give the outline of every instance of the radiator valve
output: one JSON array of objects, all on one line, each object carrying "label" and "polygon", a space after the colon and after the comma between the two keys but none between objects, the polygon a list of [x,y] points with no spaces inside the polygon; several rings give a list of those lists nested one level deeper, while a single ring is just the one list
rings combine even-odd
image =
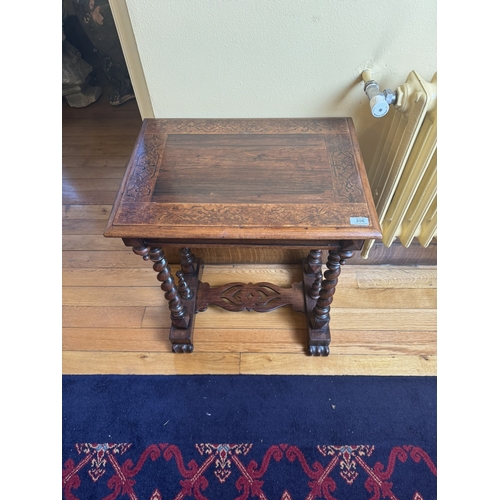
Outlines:
[{"label": "radiator valve", "polygon": [[379,85],[372,79],[369,70],[363,72],[362,76],[365,83],[364,90],[369,100],[371,112],[374,117],[379,118],[384,116],[388,113],[390,105],[396,103],[397,98],[396,92],[386,88],[384,91],[380,91]]}]

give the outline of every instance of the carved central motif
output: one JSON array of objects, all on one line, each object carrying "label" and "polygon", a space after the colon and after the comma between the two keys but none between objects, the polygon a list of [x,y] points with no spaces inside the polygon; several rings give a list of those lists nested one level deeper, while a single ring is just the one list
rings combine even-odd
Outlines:
[{"label": "carved central motif", "polygon": [[290,305],[297,311],[303,311],[303,289],[302,282],[293,284],[291,288],[281,288],[273,284],[265,282],[257,283],[229,283],[223,286],[213,288],[207,283],[200,283],[197,300],[197,307],[198,311],[205,311],[209,304],[218,306],[229,311],[241,311],[246,310],[250,311],[265,312],[270,311],[283,306]]},{"label": "carved central motif", "polygon": [[221,292],[220,297],[226,304],[244,308],[250,310],[257,308],[267,308],[275,301],[280,301],[280,295],[279,291],[272,287],[263,283],[253,284],[243,284],[237,283],[227,288]]}]

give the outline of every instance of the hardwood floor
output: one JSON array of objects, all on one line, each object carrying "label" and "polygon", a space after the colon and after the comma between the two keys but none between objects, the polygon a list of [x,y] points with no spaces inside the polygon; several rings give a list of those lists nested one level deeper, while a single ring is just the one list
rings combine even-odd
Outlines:
[{"label": "hardwood floor", "polygon": [[[436,375],[436,306],[437,276],[436,265],[410,265],[433,261],[412,257],[419,248],[399,249],[399,257],[391,261],[406,265],[382,265],[382,257],[374,259],[375,265],[353,259],[343,267],[331,310],[332,353],[327,357],[310,357],[305,354],[307,339],[304,316],[288,307],[264,314],[252,312],[233,313],[214,307],[196,317],[195,352],[188,354],[172,354],[168,340],[169,318],[168,308],[151,265],[132,253],[121,241],[103,238],[102,234],[141,124],[141,119],[135,100],[116,108],[110,107],[105,88],[99,102],[83,109],[70,108],[64,101],[62,107],[62,176],[62,280],[62,365],[64,374],[285,374]],[[255,282],[266,281],[284,285],[301,279],[300,267],[291,264],[251,265],[214,264],[205,266],[203,279],[215,285],[233,281]]]}]

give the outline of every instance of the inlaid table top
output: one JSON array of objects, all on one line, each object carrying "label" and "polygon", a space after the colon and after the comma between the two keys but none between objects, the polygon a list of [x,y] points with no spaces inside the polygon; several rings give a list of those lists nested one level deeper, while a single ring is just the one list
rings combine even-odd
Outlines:
[{"label": "inlaid table top", "polygon": [[145,119],[104,234],[110,237],[159,239],[167,242],[236,244],[241,243],[256,244],[313,245],[333,240],[380,238],[380,228],[353,124],[351,118],[318,118],[314,119]]}]

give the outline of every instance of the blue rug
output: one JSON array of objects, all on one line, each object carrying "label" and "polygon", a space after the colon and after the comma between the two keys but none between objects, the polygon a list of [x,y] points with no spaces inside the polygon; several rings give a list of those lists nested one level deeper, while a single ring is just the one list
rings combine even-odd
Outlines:
[{"label": "blue rug", "polygon": [[63,376],[62,485],[64,499],[136,499],[143,500],[208,499],[212,500],[252,498],[286,500],[323,499],[390,499],[431,500],[437,497],[436,377],[273,376]]}]

